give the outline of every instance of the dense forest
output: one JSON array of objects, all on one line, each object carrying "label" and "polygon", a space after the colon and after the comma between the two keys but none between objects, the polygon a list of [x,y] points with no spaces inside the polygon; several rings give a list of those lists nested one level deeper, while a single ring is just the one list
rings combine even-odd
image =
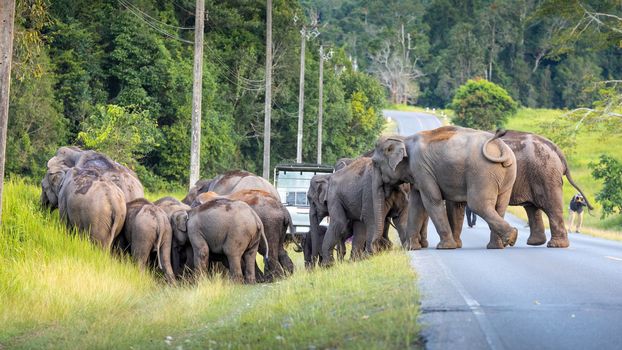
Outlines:
[{"label": "dense forest", "polygon": [[[60,144],[74,144],[101,150],[135,169],[143,182],[151,189],[172,184],[187,185],[189,162],[194,23],[194,1],[170,0],[155,1],[137,0],[18,0],[7,149],[7,173],[40,179],[46,162]],[[263,145],[265,49],[265,1],[209,1],[205,3],[206,13],[203,78],[201,176],[205,178],[235,167],[261,173]],[[325,63],[324,82],[324,161],[333,162],[339,157],[356,155],[370,148],[384,125],[381,109],[385,102],[385,94],[381,85],[370,74],[353,70],[343,51],[335,50],[329,63]],[[304,23],[303,12],[297,1],[273,1],[273,38],[274,44],[272,126],[272,164],[295,159],[298,103],[301,27]],[[317,135],[319,67],[318,47],[310,40],[306,52],[304,140],[303,161],[315,162]]]},{"label": "dense forest", "polygon": [[[389,0],[303,0],[305,6],[314,10],[320,20],[323,40],[336,43],[357,61],[360,70],[373,72],[390,91],[394,102],[407,102],[427,106],[444,107],[449,103],[458,87],[474,77],[484,78],[501,86],[524,106],[547,108],[572,108],[592,103],[594,95],[585,91],[595,81],[618,79],[622,76],[622,32],[619,21],[622,11],[621,2],[613,0],[576,1],[542,0],[427,0],[411,1]],[[583,18],[582,9],[590,9],[595,13],[608,15],[599,24],[599,18]],[[580,34],[581,40],[570,40],[569,34]],[[606,19],[614,21],[616,28],[607,27]]]},{"label": "dense forest", "polygon": [[[380,110],[388,101],[434,107],[446,107],[457,89],[470,78],[482,77],[504,87],[522,106],[568,108],[590,104],[595,97],[585,89],[593,82],[622,76],[622,49],[608,40],[594,40],[589,36],[565,46],[554,41],[573,25],[558,8],[559,1],[517,0],[384,0],[273,0],[272,165],[295,158],[297,126],[301,28],[319,32],[306,40],[303,162],[314,162],[316,154],[320,44],[332,51],[332,57],[324,62],[324,161],[328,164],[343,156],[353,156],[371,148],[384,123]],[[194,0],[17,0],[17,8],[6,165],[8,174],[40,179],[46,161],[59,145],[74,144],[101,150],[135,169],[148,188],[184,185],[188,179],[194,26]],[[201,177],[208,177],[234,167],[261,173],[263,142],[266,1],[207,0],[204,53]],[[616,1],[592,1],[595,8],[610,13],[622,12]]]}]

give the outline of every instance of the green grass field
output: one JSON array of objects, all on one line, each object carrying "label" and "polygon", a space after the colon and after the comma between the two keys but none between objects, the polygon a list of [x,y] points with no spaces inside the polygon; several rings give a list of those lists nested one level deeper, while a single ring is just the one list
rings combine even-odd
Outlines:
[{"label": "green grass field", "polygon": [[[606,136],[600,132],[596,131],[591,132],[582,130],[577,134],[577,145],[573,153],[567,154],[567,158],[573,179],[581,188],[587,196],[592,205],[596,208],[591,215],[584,213],[584,232],[590,234],[622,240],[622,215],[612,215],[601,221],[601,207],[595,198],[596,193],[602,188],[602,183],[591,176],[591,170],[587,165],[593,161],[598,161],[600,154],[608,154],[619,160],[622,160],[622,134]],[[541,124],[562,117],[563,112],[558,110],[534,109],[522,108],[511,118],[506,126],[507,129],[535,132],[547,137],[547,130],[542,128]],[[568,204],[576,191],[565,179],[564,184],[564,202]],[[523,215],[524,211],[515,209],[511,212]],[[568,209],[566,205],[564,213],[568,214]],[[604,230],[615,232],[601,232]]]},{"label": "green grass field", "polygon": [[415,274],[409,265],[408,257],[401,251],[394,250],[360,262],[338,264],[332,268],[308,272],[303,269],[301,253],[291,253],[298,270],[290,278],[271,284],[247,286],[233,284],[221,277],[201,278],[197,283],[183,283],[175,287],[167,286],[159,276],[149,273],[141,273],[130,261],[104,253],[74,232],[68,232],[58,219],[58,212],[48,213],[39,208],[39,188],[16,179],[6,182],[3,205],[3,222],[0,237],[0,349],[112,349],[121,348],[144,349],[270,349],[333,348],[356,349],[420,348],[417,322],[418,298],[415,286]]}]

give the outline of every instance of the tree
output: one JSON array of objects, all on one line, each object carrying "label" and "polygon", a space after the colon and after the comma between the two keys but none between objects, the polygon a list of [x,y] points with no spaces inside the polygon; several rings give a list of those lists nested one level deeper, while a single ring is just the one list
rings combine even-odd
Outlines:
[{"label": "tree", "polygon": [[592,170],[592,176],[596,179],[603,179],[603,188],[597,193],[596,198],[603,206],[603,210],[601,218],[617,213],[622,215],[622,163],[610,156],[602,154],[598,163],[592,162],[589,165]]},{"label": "tree", "polygon": [[518,105],[508,94],[502,87],[483,79],[470,80],[458,89],[449,107],[454,110],[455,116],[451,121],[457,125],[484,130],[490,130],[503,127],[509,116],[515,113]]},{"label": "tree", "polygon": [[161,135],[156,122],[149,116],[149,111],[141,110],[133,106],[124,107],[116,105],[97,106],[95,113],[89,117],[81,124],[82,130],[78,135],[78,140],[82,142],[86,148],[101,151],[117,161],[126,165],[131,168],[135,168],[136,164],[147,154],[160,144]]}]

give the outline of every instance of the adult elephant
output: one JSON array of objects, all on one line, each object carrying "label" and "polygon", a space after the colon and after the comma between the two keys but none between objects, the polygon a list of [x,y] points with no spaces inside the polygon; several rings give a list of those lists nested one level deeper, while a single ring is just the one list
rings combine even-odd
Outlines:
[{"label": "adult elephant", "polygon": [[53,188],[58,188],[59,185],[67,171],[73,168],[88,169],[94,169],[98,171],[102,177],[111,181],[121,189],[124,194],[126,201],[144,197],[144,189],[142,185],[134,172],[118,163],[101,153],[90,150],[82,150],[78,147],[72,146],[65,146],[59,148],[54,156],[47,162],[47,171],[43,179]]},{"label": "adult elephant", "polygon": [[[186,271],[192,271],[194,268],[194,258],[191,245],[187,238],[187,235],[174,235],[172,240],[171,255],[171,262],[173,270],[175,276],[182,277]],[[181,202],[177,199],[169,196],[158,199],[153,203],[155,205],[163,210],[168,217],[171,226],[174,225],[176,217],[182,217],[187,214],[187,212],[191,210],[191,207]]]},{"label": "adult elephant", "polygon": [[[354,242],[365,242],[364,246],[368,252],[373,252],[390,247],[390,241],[383,236],[387,215],[400,196],[402,204],[405,208],[406,197],[398,184],[384,186],[380,199],[380,210],[376,213],[373,201],[372,184],[375,171],[371,158],[361,157],[339,171],[333,173],[330,177],[326,200],[328,210],[331,220],[322,245],[322,265],[330,265],[333,260],[332,251],[350,222],[358,222],[362,224],[360,230],[354,230]],[[362,254],[361,245],[353,243],[353,256]],[[374,240],[377,226],[380,233],[377,239]],[[405,225],[398,225],[398,232],[402,230]],[[406,224],[406,217],[404,216],[401,223]],[[357,238],[357,235],[362,235],[366,239]],[[399,235],[406,235],[403,231]]]},{"label": "adult elephant", "polygon": [[[143,198],[139,198],[126,203],[127,212],[124,227],[119,237],[128,245],[132,257],[138,264],[141,270],[145,269],[152,251],[156,251],[158,266],[164,274],[165,278],[168,283],[173,284],[175,280],[171,262],[172,232],[172,228],[167,213],[161,208]],[[128,247],[122,247],[124,250]]]},{"label": "adult elephant", "polygon": [[245,281],[250,284],[255,283],[255,262],[260,240],[265,238],[263,225],[259,217],[246,203],[239,201],[234,201],[224,198],[219,198],[207,202],[186,212],[173,214],[173,231],[175,236],[182,241],[186,239],[190,241],[194,255],[194,261],[195,271],[199,273],[206,271],[211,254],[225,255],[229,270],[230,278],[237,282]]},{"label": "adult elephant", "polygon": [[122,230],[126,215],[126,207],[124,195],[118,187],[110,181],[101,177],[100,173],[93,169],[85,169],[71,168],[64,177],[59,189],[58,196],[48,197],[44,194],[52,192],[43,187],[42,200],[43,204],[53,207],[58,206],[61,219],[69,226],[74,226],[83,231],[88,232],[91,240],[106,250],[110,250],[113,240]]},{"label": "adult elephant", "polygon": [[198,195],[201,193],[212,191],[221,195],[226,195],[243,190],[262,190],[268,192],[275,198],[280,201],[279,194],[272,184],[261,177],[249,172],[241,170],[232,170],[209,180],[199,180],[190,190],[182,202],[190,206]]},{"label": "adult elephant", "polygon": [[243,190],[227,195],[219,195],[214,192],[207,192],[199,194],[191,206],[195,207],[212,200],[219,198],[225,198],[236,201],[241,201],[247,204],[252,208],[262,221],[267,242],[267,248],[262,240],[260,242],[259,253],[264,256],[267,263],[264,269],[264,278],[268,281],[272,280],[294,272],[294,264],[286,252],[284,244],[287,228],[294,232],[290,214],[280,201],[273,197],[270,193],[260,190]]},{"label": "adult elephant", "polygon": [[[397,183],[406,182],[412,185],[410,193],[408,231],[412,234],[407,245],[411,249],[420,249],[422,245],[420,232],[429,214],[440,236],[439,249],[453,249],[459,247],[453,236],[444,201],[459,203],[466,202],[470,208],[487,222],[492,232],[500,237],[503,246],[514,245],[517,235],[517,229],[509,225],[503,218],[508,205],[516,175],[516,160],[513,152],[507,145],[498,139],[503,133],[492,134],[487,132],[454,126],[446,126],[435,129],[423,131],[408,137],[383,137],[378,141],[372,158],[375,170],[372,184],[373,204],[375,213],[383,213],[386,186]],[[382,226],[377,224],[374,240],[380,239]]]},{"label": "adult elephant", "polygon": [[[542,218],[543,212],[548,216],[551,232],[551,239],[547,242],[547,247],[558,248],[564,248],[569,246],[569,242],[563,214],[563,176],[565,175],[569,183],[586,198],[582,191],[572,178],[565,156],[558,146],[551,141],[543,137],[532,133],[509,130],[500,138],[514,151],[517,164],[517,174],[510,198],[509,205],[514,206],[523,206],[527,214],[530,228],[530,235],[527,241],[527,245],[543,245],[547,239]],[[489,244],[489,248],[503,248],[498,238],[492,235]],[[459,219],[463,218],[464,206],[457,206],[458,212],[454,218]],[[455,229],[459,231],[462,226],[462,220],[454,222]],[[589,210],[593,208],[586,199]]]}]

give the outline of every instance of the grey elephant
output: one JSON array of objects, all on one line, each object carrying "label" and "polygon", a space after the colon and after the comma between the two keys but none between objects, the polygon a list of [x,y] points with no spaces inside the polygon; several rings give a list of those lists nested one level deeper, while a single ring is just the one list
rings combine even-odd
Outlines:
[{"label": "grey elephant", "polygon": [[126,203],[127,212],[124,226],[120,235],[127,244],[133,258],[142,270],[147,266],[151,252],[155,251],[157,255],[157,260],[158,266],[164,274],[166,281],[171,284],[175,283],[175,278],[172,267],[171,260],[172,234],[172,228],[167,213],[161,208],[143,198],[139,198]]},{"label": "grey elephant", "polygon": [[61,219],[69,226],[74,226],[83,231],[88,232],[91,240],[106,250],[110,250],[113,240],[122,230],[126,215],[126,208],[124,195],[118,187],[109,180],[103,178],[99,172],[93,169],[81,169],[73,168],[66,173],[56,195],[49,187],[47,183],[43,185],[42,198],[42,203],[49,207],[58,207]]},{"label": "grey elephant", "polygon": [[209,180],[199,180],[190,190],[182,202],[190,206],[198,194],[211,191],[223,195],[231,194],[243,190],[262,190],[268,192],[275,198],[280,201],[280,197],[275,187],[266,180],[252,173],[241,170],[232,170]]},{"label": "grey elephant", "polygon": [[[509,130],[501,138],[514,152],[517,164],[517,174],[510,198],[509,205],[514,206],[523,206],[528,216],[530,231],[530,235],[527,241],[527,245],[540,245],[546,242],[545,228],[542,218],[543,211],[548,217],[551,230],[551,238],[548,243],[547,247],[564,248],[570,246],[563,216],[563,176],[565,175],[569,183],[586,198],[582,191],[574,181],[571,175],[563,152],[551,141],[541,136],[532,133]],[[464,205],[458,205],[454,208],[458,211],[454,216],[453,230],[459,232],[462,226]],[[489,248],[499,248],[503,247],[497,236],[492,235],[489,244]],[[593,208],[586,199],[589,210]]]},{"label": "grey elephant", "polygon": [[[332,252],[340,237],[350,222],[354,223],[353,230],[353,257],[362,255],[362,245],[370,253],[390,247],[391,243],[384,235],[386,226],[385,222],[390,210],[398,201],[398,197],[402,196],[401,205],[406,207],[406,199],[399,184],[385,186],[381,195],[381,210],[376,213],[373,201],[372,183],[375,170],[371,158],[362,157],[355,160],[346,167],[334,173],[330,177],[326,200],[328,210],[331,220],[322,245],[322,265],[330,265],[333,259]],[[407,217],[403,216],[397,228],[401,231],[405,228]],[[377,226],[380,228],[380,236],[374,240]],[[400,232],[400,236],[404,236],[405,232]],[[357,222],[361,224],[357,230]],[[400,212],[406,214],[405,210]]]},{"label": "grey elephant", "polygon": [[264,245],[264,241],[260,241],[260,245],[259,252],[263,255],[267,262],[263,277],[266,281],[270,281],[274,278],[278,278],[294,272],[294,265],[285,248],[284,243],[287,229],[294,233],[290,214],[280,201],[273,197],[270,193],[260,190],[243,190],[227,195],[219,195],[214,192],[207,192],[199,194],[191,206],[194,207],[218,198],[225,198],[236,201],[241,201],[246,203],[252,208],[262,221],[268,246],[268,250]]},{"label": "grey elephant", "polygon": [[65,146],[58,149],[54,157],[49,160],[47,164],[47,172],[45,177],[49,183],[57,186],[59,177],[61,179],[68,170],[74,167],[84,169],[95,169],[99,171],[102,177],[109,179],[119,187],[123,192],[127,201],[144,197],[144,189],[142,185],[134,172],[118,163],[101,153],[90,150],[83,150],[74,146]]},{"label": "grey elephant", "polygon": [[[499,139],[504,133],[494,134],[477,130],[452,126],[446,126],[431,130],[423,131],[408,137],[395,136],[379,138],[372,158],[375,171],[372,193],[375,212],[382,212],[385,189],[387,185],[404,182],[411,184],[407,231],[412,234],[407,245],[409,249],[420,249],[422,244],[421,229],[429,216],[432,220],[440,237],[438,249],[453,249],[460,246],[454,238],[444,201],[459,203],[466,202],[473,211],[487,222],[492,232],[499,237],[503,246],[514,245],[517,235],[517,229],[509,225],[503,218],[509,202],[516,175],[516,159],[511,149]],[[376,231],[376,240],[380,237],[383,228],[379,225]]]},{"label": "grey elephant", "polygon": [[[194,259],[191,245],[187,238],[187,235],[174,235],[172,242],[171,253],[171,261],[174,274],[177,277],[183,277],[185,272],[194,270]],[[161,198],[155,201],[154,204],[163,210],[166,214],[172,227],[175,218],[186,215],[191,210],[190,206],[183,203],[175,198],[169,196]]]},{"label": "grey elephant", "polygon": [[201,273],[207,270],[210,255],[214,254],[225,256],[229,269],[229,275],[232,280],[238,282],[244,281],[249,284],[255,283],[255,260],[261,238],[265,239],[264,229],[261,220],[248,204],[240,201],[234,201],[224,198],[219,198],[207,202],[184,213],[178,211],[172,215],[173,230],[175,237],[181,241],[185,238],[189,240],[193,250],[195,271]]}]

